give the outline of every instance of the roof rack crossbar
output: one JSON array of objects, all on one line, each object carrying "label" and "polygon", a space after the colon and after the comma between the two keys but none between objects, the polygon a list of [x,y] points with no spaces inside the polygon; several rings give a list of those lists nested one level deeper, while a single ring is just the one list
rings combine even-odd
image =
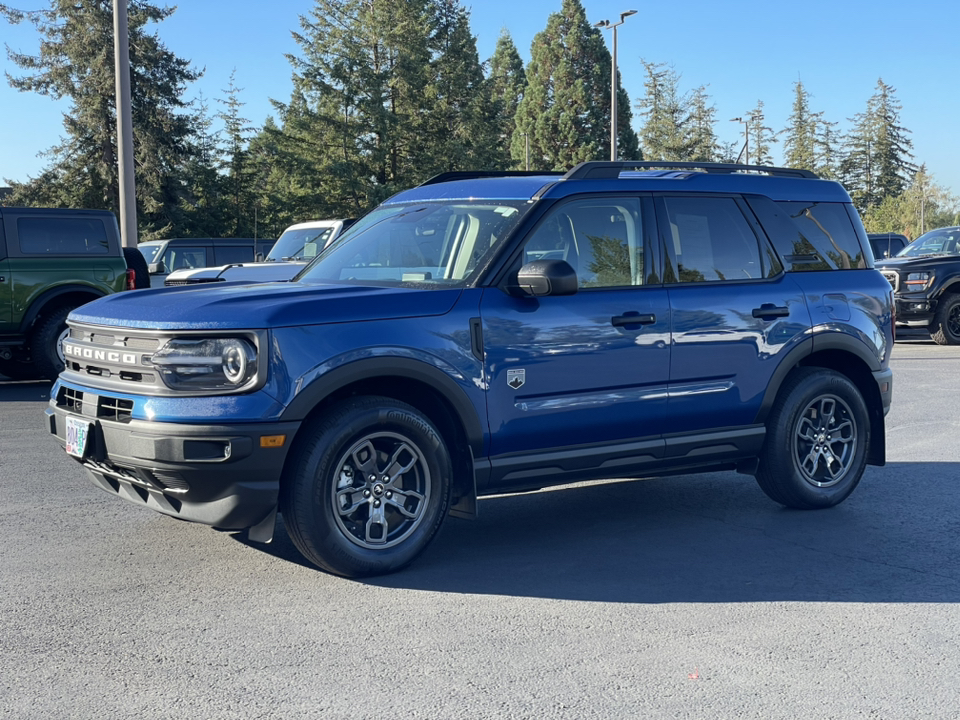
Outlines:
[{"label": "roof rack crossbar", "polygon": [[452,171],[441,173],[430,178],[419,185],[419,187],[458,180],[464,180],[484,178],[505,177],[526,177],[550,175],[560,176],[564,174],[562,171],[490,171],[479,170],[475,171]]},{"label": "roof rack crossbar", "polygon": [[786,177],[817,179],[818,175],[808,170],[802,169],[726,163],[655,161],[587,161],[579,164],[564,175],[564,180],[583,179],[604,179],[617,178],[622,171],[637,169],[645,170],[652,169],[680,169],[697,170],[709,173],[724,173],[729,174],[748,171],[759,172],[770,175]]}]

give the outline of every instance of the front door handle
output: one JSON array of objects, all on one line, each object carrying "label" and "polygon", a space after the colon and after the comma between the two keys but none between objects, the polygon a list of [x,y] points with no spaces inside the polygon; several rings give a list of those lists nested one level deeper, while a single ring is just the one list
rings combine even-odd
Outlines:
[{"label": "front door handle", "polygon": [[778,317],[787,317],[791,313],[787,307],[780,307],[770,303],[764,303],[759,308],[755,308],[751,311],[754,318],[765,319],[770,319]]},{"label": "front door handle", "polygon": [[612,325],[616,327],[636,325],[647,325],[656,323],[656,316],[653,314],[642,314],[634,312],[628,312],[623,315],[612,317],[611,320]]}]

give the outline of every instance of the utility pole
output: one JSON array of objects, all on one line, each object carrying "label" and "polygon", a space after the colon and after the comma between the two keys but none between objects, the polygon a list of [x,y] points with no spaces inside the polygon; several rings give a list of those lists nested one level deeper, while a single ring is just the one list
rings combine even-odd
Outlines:
[{"label": "utility pole", "polygon": [[129,60],[128,20],[127,15],[127,0],[113,0],[115,60],[115,76],[119,173],[119,198],[121,241],[123,247],[136,247],[138,243],[135,188]]},{"label": "utility pole", "polygon": [[617,128],[618,114],[617,81],[617,27],[625,22],[625,18],[637,13],[636,9],[620,13],[620,22],[612,23],[608,20],[604,20],[595,24],[595,27],[613,30],[612,42],[611,92],[611,126],[610,149],[610,161],[617,161],[617,146],[618,132]]}]

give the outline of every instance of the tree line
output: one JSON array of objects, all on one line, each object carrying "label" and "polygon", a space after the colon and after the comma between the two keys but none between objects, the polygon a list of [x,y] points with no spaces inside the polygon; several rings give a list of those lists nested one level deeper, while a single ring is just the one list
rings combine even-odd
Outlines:
[{"label": "tree line", "polygon": [[[154,28],[175,11],[143,0],[131,0],[128,8],[138,220],[141,240],[180,236],[277,236],[288,224],[309,219],[358,216],[396,192],[441,172],[460,170],[564,170],[582,161],[610,158],[611,58],[599,30],[589,23],[580,0],[564,0],[532,42],[530,62],[525,66],[507,30],[501,32],[493,56],[482,63],[461,0],[316,0],[293,34],[299,51],[290,55],[293,91],[286,101],[271,100],[276,113],[257,128],[243,114],[242,90],[232,74],[221,98],[185,101],[186,90],[201,74],[165,46]],[[716,109],[704,85],[685,92],[672,65],[644,61],[644,94],[633,107],[617,76],[618,156],[624,159],[773,163],[772,147],[780,145],[784,164],[843,181],[870,232],[903,232],[912,237],[931,227],[960,223],[957,201],[916,161],[894,88],[881,81],[846,133],[811,104],[812,96],[800,80],[795,83],[792,112],[784,129],[767,126],[762,101],[742,115],[744,142],[722,143],[716,134]],[[36,55],[6,50],[23,75],[7,78],[14,88],[69,100],[62,141],[45,152],[51,163],[27,182],[15,182],[7,204],[118,209],[111,0],[50,0],[44,10],[22,11],[0,3],[0,14],[12,23],[30,22],[42,38]],[[632,129],[635,109],[640,131]]]}]

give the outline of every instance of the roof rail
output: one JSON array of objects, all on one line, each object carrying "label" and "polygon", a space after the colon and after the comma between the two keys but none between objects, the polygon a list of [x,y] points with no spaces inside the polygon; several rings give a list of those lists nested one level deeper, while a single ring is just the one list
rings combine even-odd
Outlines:
[{"label": "roof rail", "polygon": [[723,173],[730,174],[747,171],[786,177],[818,179],[818,176],[809,170],[789,168],[724,163],[694,162],[647,161],[587,161],[579,164],[564,175],[564,180],[581,179],[607,179],[619,177],[621,171],[637,169],[674,169],[697,170],[709,173]]},{"label": "roof rail", "polygon": [[453,171],[441,173],[430,178],[419,185],[420,187],[457,180],[462,180],[499,177],[525,177],[551,175],[560,176],[564,174],[562,171],[488,171],[478,170],[476,171]]}]

